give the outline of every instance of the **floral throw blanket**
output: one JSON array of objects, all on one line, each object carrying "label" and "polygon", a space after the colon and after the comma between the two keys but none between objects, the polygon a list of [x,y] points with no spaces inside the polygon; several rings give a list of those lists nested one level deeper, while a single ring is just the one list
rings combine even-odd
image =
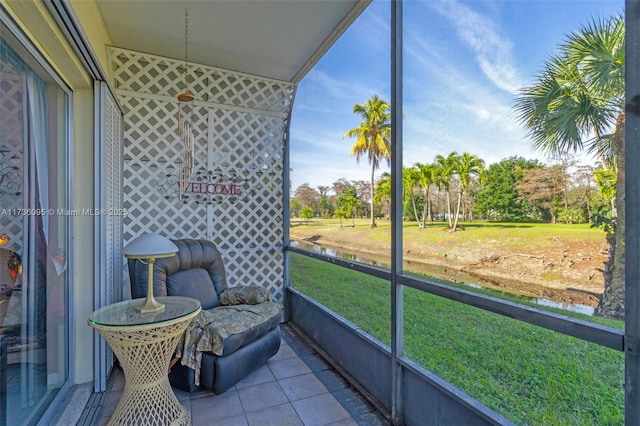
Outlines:
[{"label": "floral throw blanket", "polygon": [[280,306],[275,302],[265,302],[255,305],[244,304],[229,306],[220,306],[210,310],[203,310],[193,319],[178,343],[174,356],[181,359],[181,364],[187,366],[195,371],[194,377],[195,385],[199,385],[200,379],[200,368],[203,352],[210,352],[221,357],[224,350],[224,342],[226,338],[232,335],[241,333],[266,321],[280,312]]}]

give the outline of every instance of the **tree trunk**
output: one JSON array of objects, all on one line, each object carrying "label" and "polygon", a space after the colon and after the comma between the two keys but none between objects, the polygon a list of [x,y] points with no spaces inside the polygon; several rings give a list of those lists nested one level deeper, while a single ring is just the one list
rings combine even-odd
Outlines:
[{"label": "tree trunk", "polygon": [[596,311],[596,315],[623,320],[625,309],[624,303],[625,295],[625,172],[625,142],[624,129],[625,117],[623,111],[618,118],[613,141],[616,159],[617,176],[615,206],[617,214],[614,224],[613,236],[606,239],[610,242],[609,258],[605,265],[604,277],[605,281],[605,286],[601,301]]},{"label": "tree trunk", "polygon": [[421,225],[420,227],[421,229],[426,227],[426,221],[429,209],[430,209],[429,202],[429,196],[428,189],[423,188],[424,199],[422,215],[421,221]]},{"label": "tree trunk", "polygon": [[374,212],[374,194],[375,184],[374,180],[375,176],[375,165],[376,164],[372,165],[371,182],[371,189],[370,187],[371,192],[370,196],[371,218],[371,226],[372,228],[376,227]]},{"label": "tree trunk", "polygon": [[421,228],[422,227],[421,225],[417,211],[416,203],[415,201],[415,197],[412,193],[411,197],[412,205],[415,219]]},{"label": "tree trunk", "polygon": [[458,195],[458,199],[455,217],[454,220],[453,226],[450,231],[451,232],[455,232],[457,227],[458,219],[461,205],[462,195],[462,190],[460,190]]},{"label": "tree trunk", "polygon": [[591,202],[590,192],[590,188],[589,187],[589,192],[587,192],[587,197],[586,195],[587,201],[586,205],[587,213],[587,219],[590,226],[593,222],[592,221],[590,204]]},{"label": "tree trunk", "polygon": [[452,226],[451,213],[451,208],[450,201],[449,190],[450,189],[446,188],[446,198],[447,208],[447,212],[449,227],[451,229],[453,225]]}]

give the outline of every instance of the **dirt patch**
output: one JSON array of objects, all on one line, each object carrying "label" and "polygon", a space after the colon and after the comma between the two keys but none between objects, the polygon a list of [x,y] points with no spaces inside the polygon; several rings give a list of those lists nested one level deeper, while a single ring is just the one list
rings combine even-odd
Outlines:
[{"label": "dirt patch", "polygon": [[[405,269],[459,282],[472,283],[515,294],[547,299],[562,303],[581,304],[596,307],[604,288],[604,282],[601,270],[608,257],[608,246],[604,242],[560,239],[551,238],[544,246],[530,247],[500,244],[496,241],[479,241],[473,244],[454,245],[446,242],[431,244],[404,242]],[[362,248],[357,247],[363,240],[352,235],[338,234],[321,235],[315,234],[310,241],[304,234],[297,235],[292,229],[291,238],[333,248],[388,264],[390,249],[389,243],[382,241],[366,241]]]}]

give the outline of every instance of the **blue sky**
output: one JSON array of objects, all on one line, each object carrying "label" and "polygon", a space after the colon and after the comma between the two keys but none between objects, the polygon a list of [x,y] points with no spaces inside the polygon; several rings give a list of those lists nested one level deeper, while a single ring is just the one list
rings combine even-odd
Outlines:
[{"label": "blue sky", "polygon": [[[547,59],[566,35],[595,18],[604,18],[623,11],[623,0],[590,1],[578,0],[552,1],[526,0],[491,1],[414,1],[408,0],[404,2],[403,159],[407,167],[417,162],[430,163],[436,154],[446,155],[453,151],[475,153],[489,165],[514,155],[547,161],[544,155],[531,150],[525,134],[515,120],[512,106],[518,89],[531,84]],[[390,1],[375,0],[299,84],[293,109],[291,125],[291,191],[303,184],[329,186],[340,178],[369,181],[370,167],[364,157],[359,163],[349,154],[354,139],[342,139],[345,131],[358,126],[360,119],[351,112],[354,104],[363,103],[375,93],[390,101]],[[580,163],[592,162],[590,158],[579,156]],[[377,176],[388,169],[385,164],[376,172]]]}]

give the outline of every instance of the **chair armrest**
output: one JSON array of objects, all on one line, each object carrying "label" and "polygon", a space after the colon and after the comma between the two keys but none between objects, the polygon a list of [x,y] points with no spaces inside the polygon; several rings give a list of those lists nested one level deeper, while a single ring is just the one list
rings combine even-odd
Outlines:
[{"label": "chair armrest", "polygon": [[219,300],[222,305],[236,305],[243,304],[254,305],[271,300],[271,293],[265,288],[255,285],[249,285],[247,286],[239,286],[227,288],[219,294]]}]

